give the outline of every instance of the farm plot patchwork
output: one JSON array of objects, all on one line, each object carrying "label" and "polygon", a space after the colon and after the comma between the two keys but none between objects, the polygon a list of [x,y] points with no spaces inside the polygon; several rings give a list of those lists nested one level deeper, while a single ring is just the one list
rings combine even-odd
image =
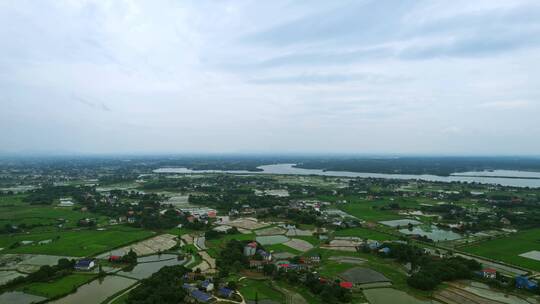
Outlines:
[{"label": "farm plot patchwork", "polygon": [[292,239],[287,242],[283,243],[283,245],[285,245],[299,251],[304,252],[311,250],[314,246],[310,243],[306,241],[299,239]]},{"label": "farm plot patchwork", "polygon": [[222,222],[222,224],[234,227],[248,230],[252,230],[259,229],[269,226],[271,224],[260,222],[257,221],[259,220],[252,218],[240,218],[232,221],[224,222]]},{"label": "farm plot patchwork", "polygon": [[176,236],[171,234],[164,234],[148,239],[108,252],[102,254],[97,257],[100,258],[105,258],[111,255],[117,255],[122,256],[126,254],[132,249],[138,256],[142,256],[152,254],[163,251],[167,250],[173,247],[177,244]]}]

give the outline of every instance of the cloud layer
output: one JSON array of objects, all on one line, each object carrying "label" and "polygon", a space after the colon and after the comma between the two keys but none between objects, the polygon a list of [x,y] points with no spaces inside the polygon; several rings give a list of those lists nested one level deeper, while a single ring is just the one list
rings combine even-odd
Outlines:
[{"label": "cloud layer", "polygon": [[159,152],[267,152],[426,153],[459,154],[540,154],[540,4],[536,1],[333,1],[65,1],[0,1],[0,152],[154,153]]}]

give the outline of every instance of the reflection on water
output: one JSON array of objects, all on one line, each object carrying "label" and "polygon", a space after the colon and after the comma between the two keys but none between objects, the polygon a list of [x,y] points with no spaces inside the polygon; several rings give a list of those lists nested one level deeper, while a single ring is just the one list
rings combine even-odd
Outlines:
[{"label": "reflection on water", "polygon": [[109,275],[102,279],[97,279],[88,284],[81,286],[76,292],[51,303],[60,304],[76,303],[79,304],[87,304],[100,303],[109,297],[122,290],[136,283],[138,280],[150,277],[154,273],[158,271],[163,267],[183,264],[187,261],[177,259],[177,255],[166,254],[154,255],[138,258],[138,264],[131,269],[117,272],[121,276]]},{"label": "reflection on water", "polygon": [[[306,169],[293,167],[295,164],[276,164],[272,165],[266,165],[258,167],[264,171],[254,172],[239,170],[230,170],[226,171],[214,170],[193,170],[185,168],[160,168],[153,171],[156,173],[182,173],[186,174],[193,173],[224,173],[247,174],[271,174],[294,175],[319,175],[324,176],[347,177],[379,178],[390,179],[415,179],[428,181],[443,182],[473,182],[485,184],[499,184],[504,186],[527,187],[532,187],[536,188],[540,187],[540,179],[531,179],[535,173],[522,171],[500,170],[496,171],[498,176],[504,172],[505,176],[514,178],[494,177],[484,171],[480,172],[474,172],[456,173],[456,175],[446,176],[440,176],[424,174],[423,175],[405,174],[362,173],[360,172],[336,171],[325,171],[318,169]],[[481,175],[488,175],[490,176],[479,176]]]},{"label": "reflection on water", "polygon": [[440,229],[436,226],[432,225],[430,228],[426,229],[419,226],[414,227],[412,230],[406,229],[408,228],[402,229],[398,231],[404,234],[425,236],[430,239],[434,241],[457,240],[463,237],[461,235],[450,230],[446,230]]},{"label": "reflection on water", "polygon": [[80,304],[89,304],[100,303],[109,297],[122,290],[127,288],[136,282],[136,280],[126,278],[117,276],[107,276],[102,279],[97,279],[89,283],[78,288],[76,292],[50,303],[59,304],[71,304],[75,303]]},{"label": "reflection on water", "polygon": [[149,277],[154,273],[160,270],[162,267],[167,266],[181,265],[185,263],[185,260],[178,260],[176,255],[168,254],[164,254],[160,255],[155,255],[144,257],[138,258],[138,264],[132,269],[128,271],[121,271],[117,274],[132,278],[139,279],[143,279]]},{"label": "reflection on water", "polygon": [[0,303],[21,304],[26,304],[35,303],[46,300],[46,298],[25,293],[17,291],[13,291],[11,292],[6,292],[0,295]]}]

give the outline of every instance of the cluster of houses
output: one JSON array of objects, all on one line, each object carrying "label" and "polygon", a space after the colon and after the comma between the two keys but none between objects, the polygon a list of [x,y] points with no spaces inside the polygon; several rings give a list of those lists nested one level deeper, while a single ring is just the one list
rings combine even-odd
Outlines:
[{"label": "cluster of houses", "polygon": [[185,300],[187,303],[192,302],[205,303],[214,302],[220,299],[226,299],[233,302],[236,292],[232,289],[223,284],[217,287],[211,279],[206,279],[195,282],[199,279],[203,278],[200,274],[191,272],[184,275],[183,279],[187,281],[192,281],[192,283],[185,283],[181,286],[188,292],[188,296]]},{"label": "cluster of houses", "polygon": [[[524,275],[519,275],[514,278],[515,283],[515,287],[519,289],[534,290],[538,290],[538,282],[535,281]],[[498,275],[506,281],[510,278],[498,273],[496,269],[490,268],[486,268],[479,271],[478,270],[475,274],[479,277],[489,280],[494,280],[498,278]]]},{"label": "cluster of houses", "polygon": [[286,259],[277,258],[270,252],[265,251],[261,248],[258,248],[258,244],[255,242],[251,242],[246,244],[242,253],[249,258],[249,264],[250,268],[260,270],[267,264],[274,264],[279,269],[283,269],[284,271],[293,270],[305,270],[309,269],[313,266],[319,264],[321,260],[320,254],[313,254],[306,257],[300,257],[297,263],[293,263]]}]

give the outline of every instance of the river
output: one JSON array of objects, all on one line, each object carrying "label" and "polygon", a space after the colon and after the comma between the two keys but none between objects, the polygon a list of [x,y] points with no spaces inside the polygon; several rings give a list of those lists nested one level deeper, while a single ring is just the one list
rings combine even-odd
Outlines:
[{"label": "river", "polygon": [[421,175],[407,174],[361,173],[363,172],[335,171],[326,171],[318,169],[306,169],[293,167],[296,164],[271,164],[257,167],[263,171],[254,172],[242,170],[229,170],[225,171],[219,170],[193,170],[185,168],[160,168],[153,171],[156,173],[179,173],[183,174],[202,173],[220,173],[243,174],[267,174],[290,175],[314,175],[340,177],[382,178],[386,179],[419,180],[439,182],[460,182],[488,184],[496,184],[504,186],[523,187],[540,188],[540,172],[532,172],[508,170],[469,172],[456,173],[449,176],[441,176],[425,174]]}]

